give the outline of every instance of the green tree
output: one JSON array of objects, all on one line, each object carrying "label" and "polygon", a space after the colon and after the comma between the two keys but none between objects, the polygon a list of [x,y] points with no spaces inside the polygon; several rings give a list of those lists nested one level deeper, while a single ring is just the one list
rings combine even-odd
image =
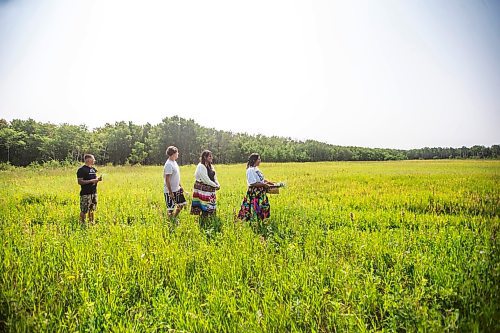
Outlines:
[{"label": "green tree", "polygon": [[19,148],[25,145],[25,143],[22,139],[23,137],[22,133],[18,132],[14,129],[7,127],[3,127],[5,128],[0,129],[0,144],[6,151],[7,162],[10,163],[10,152],[12,148]]},{"label": "green tree", "polygon": [[139,164],[143,163],[146,158],[148,154],[145,150],[145,144],[141,142],[136,141],[133,146],[130,157],[128,158],[128,162],[131,164]]}]

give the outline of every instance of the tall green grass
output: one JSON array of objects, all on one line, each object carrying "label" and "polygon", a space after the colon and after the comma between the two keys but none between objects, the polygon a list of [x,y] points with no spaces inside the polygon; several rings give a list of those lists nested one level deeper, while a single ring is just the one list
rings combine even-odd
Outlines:
[{"label": "tall green grass", "polygon": [[[235,217],[246,189],[245,165],[216,166],[222,188],[218,193],[218,218],[200,226],[196,217],[183,210],[178,224],[172,224],[166,216],[163,198],[162,167],[102,167],[98,170],[105,173],[104,182],[99,184],[99,202],[95,225],[83,228],[78,224],[79,202],[75,169],[42,170],[18,169],[0,172],[0,290],[0,330],[25,332],[44,331],[244,332],[447,331],[500,331],[500,253],[499,249],[500,209],[500,161],[407,161],[403,162],[262,164],[261,169],[267,178],[287,182],[280,195],[270,195],[272,217],[264,223],[241,223]],[[194,166],[181,167],[183,186],[190,192],[193,179]]]}]

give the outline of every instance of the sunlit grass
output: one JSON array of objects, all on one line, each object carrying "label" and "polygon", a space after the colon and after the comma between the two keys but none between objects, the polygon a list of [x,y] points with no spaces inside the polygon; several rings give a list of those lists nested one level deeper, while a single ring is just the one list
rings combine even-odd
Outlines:
[{"label": "sunlit grass", "polygon": [[[78,224],[79,203],[75,169],[41,170],[23,169],[1,172],[0,205],[0,330],[15,331],[169,331],[207,332],[372,331],[499,331],[500,268],[498,232],[500,225],[500,161],[406,161],[402,162],[262,164],[261,169],[268,179],[287,182],[279,195],[270,195],[272,217],[264,223],[243,223],[235,220],[246,186],[244,165],[218,165],[217,170],[222,189],[218,193],[218,220],[199,227],[197,217],[181,212],[179,225],[172,225],[166,216],[163,198],[162,167],[98,167],[105,180],[99,184],[99,202],[95,225],[83,228]],[[181,168],[183,187],[190,193],[193,180],[194,166],[186,166]]]}]

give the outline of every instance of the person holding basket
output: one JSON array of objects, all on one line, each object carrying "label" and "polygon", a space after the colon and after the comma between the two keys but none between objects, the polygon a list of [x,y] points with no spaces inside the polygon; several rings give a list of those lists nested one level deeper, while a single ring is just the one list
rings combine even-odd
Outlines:
[{"label": "person holding basket", "polygon": [[271,189],[277,188],[275,184],[265,179],[264,175],[262,173],[258,168],[261,162],[260,154],[252,153],[248,158],[246,174],[248,187],[246,195],[243,200],[240,210],[238,214],[238,218],[247,221],[256,218],[260,220],[263,220],[270,217],[270,206],[267,194]]}]

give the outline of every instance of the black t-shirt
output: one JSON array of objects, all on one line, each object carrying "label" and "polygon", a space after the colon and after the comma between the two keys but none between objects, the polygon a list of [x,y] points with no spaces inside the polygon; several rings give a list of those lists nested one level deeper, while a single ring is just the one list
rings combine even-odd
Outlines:
[{"label": "black t-shirt", "polygon": [[[90,180],[95,179],[97,178],[96,174],[97,170],[93,167],[89,167],[85,165],[84,165],[78,169],[77,174],[77,178],[81,178],[84,180]],[[80,195],[96,194],[97,184],[84,184],[86,185],[81,185],[81,188]]]}]

